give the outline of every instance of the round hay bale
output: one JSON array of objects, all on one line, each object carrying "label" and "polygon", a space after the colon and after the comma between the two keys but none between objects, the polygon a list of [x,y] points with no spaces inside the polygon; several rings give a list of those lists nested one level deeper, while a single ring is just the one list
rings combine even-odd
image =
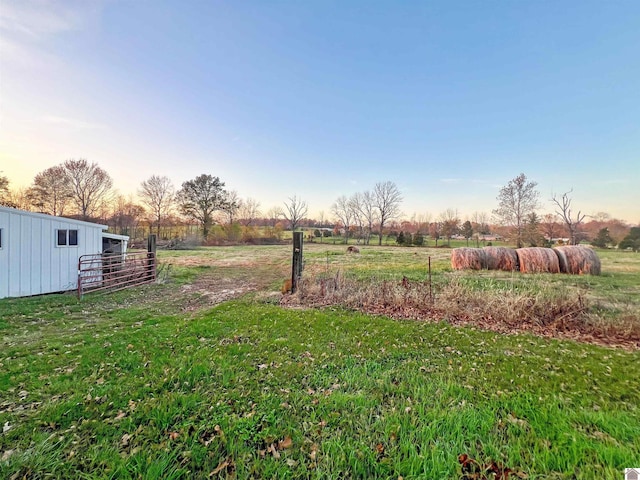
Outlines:
[{"label": "round hay bale", "polygon": [[468,269],[477,270],[484,268],[485,262],[484,257],[485,257],[483,249],[473,248],[461,247],[463,248],[456,248],[452,250],[451,259],[452,268],[458,270]]},{"label": "round hay bale", "polygon": [[355,246],[348,246],[347,251],[349,253],[360,253],[360,250]]},{"label": "round hay bale", "polygon": [[526,248],[520,248],[516,250],[519,265],[521,273],[559,273],[560,271],[558,256],[556,254],[553,249],[540,247],[528,247]]},{"label": "round hay bale", "polygon": [[483,248],[484,254],[485,256],[486,268],[490,270],[494,270],[511,271],[518,270],[518,257],[516,252],[513,248],[488,246]]},{"label": "round hay bale", "polygon": [[600,275],[601,271],[601,263],[599,258],[594,250],[584,246],[577,245],[575,246],[561,246],[553,248],[559,260],[560,271],[563,273],[580,275],[583,274]]}]

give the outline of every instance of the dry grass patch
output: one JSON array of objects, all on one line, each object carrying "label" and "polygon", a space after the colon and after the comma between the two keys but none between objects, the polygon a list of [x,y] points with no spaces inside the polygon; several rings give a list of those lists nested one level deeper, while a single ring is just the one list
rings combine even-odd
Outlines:
[{"label": "dry grass patch", "polygon": [[618,346],[631,349],[640,348],[640,320],[631,313],[626,320],[617,318],[613,321],[598,315],[584,296],[574,291],[553,285],[540,284],[534,288],[523,290],[501,288],[491,291],[471,288],[459,278],[450,278],[434,287],[425,282],[411,281],[405,277],[400,281],[391,280],[369,281],[355,280],[338,273],[330,277],[316,277],[304,279],[295,295],[283,297],[282,304],[287,305],[318,307],[337,305],[369,313],[388,315],[395,318],[446,321],[453,324],[470,324],[486,329],[506,333],[531,332],[541,336],[569,338],[591,343]]}]

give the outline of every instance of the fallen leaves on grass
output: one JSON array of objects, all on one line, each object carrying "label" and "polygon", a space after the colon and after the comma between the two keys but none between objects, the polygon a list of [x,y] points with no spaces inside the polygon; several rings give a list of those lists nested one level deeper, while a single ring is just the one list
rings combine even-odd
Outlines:
[{"label": "fallen leaves on grass", "polygon": [[293,444],[292,440],[290,436],[288,436],[278,442],[278,450],[282,450],[290,448]]},{"label": "fallen leaves on grass", "polygon": [[228,474],[233,472],[235,465],[231,457],[226,459],[222,460],[214,470],[209,473],[209,478],[215,476],[224,471]]},{"label": "fallen leaves on grass", "polygon": [[279,459],[281,456],[280,451],[288,449],[293,446],[293,442],[290,436],[287,436],[277,442],[269,443],[266,447],[266,449],[259,449],[258,452],[259,456],[263,458],[268,454],[271,454],[275,459]]},{"label": "fallen leaves on grass", "polygon": [[494,461],[483,463],[477,461],[466,454],[461,454],[457,457],[460,464],[462,473],[460,480],[508,480],[510,475],[516,478],[524,479],[529,478],[527,474],[523,472],[513,470]]},{"label": "fallen leaves on grass", "polygon": [[125,447],[128,446],[130,441],[132,437],[130,434],[126,433],[121,437],[121,446]]}]

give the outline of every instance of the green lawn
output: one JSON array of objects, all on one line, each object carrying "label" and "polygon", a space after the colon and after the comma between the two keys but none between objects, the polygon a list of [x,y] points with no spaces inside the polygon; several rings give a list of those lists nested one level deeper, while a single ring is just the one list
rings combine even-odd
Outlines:
[{"label": "green lawn", "polygon": [[[320,310],[286,309],[277,305],[277,296],[262,292],[276,290],[288,273],[289,247],[225,247],[186,252],[162,252],[163,263],[173,263],[167,283],[109,295],[89,295],[80,303],[70,294],[0,301],[0,478],[427,478],[463,478],[457,455],[466,454],[484,466],[494,462],[513,471],[510,478],[551,479],[621,479],[625,467],[640,465],[640,353],[525,335],[505,335],[440,323],[394,320],[331,308]],[[417,249],[419,261],[412,260],[414,249],[365,251],[359,256],[341,254],[342,249],[306,246],[306,269],[349,269],[359,276],[368,270],[382,276],[396,272],[423,275],[428,249]],[[619,292],[638,287],[623,274],[638,276],[636,259],[607,254],[603,256],[604,277],[565,278],[572,288],[597,290],[609,286],[602,298],[617,302]],[[227,286],[226,282],[254,283],[258,292],[211,307],[209,286]],[[451,272],[438,248],[432,258],[437,275],[458,275]]]}]

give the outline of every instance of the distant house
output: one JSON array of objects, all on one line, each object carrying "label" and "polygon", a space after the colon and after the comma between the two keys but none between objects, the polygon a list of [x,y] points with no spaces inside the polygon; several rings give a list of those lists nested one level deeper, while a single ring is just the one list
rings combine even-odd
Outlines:
[{"label": "distant house", "polygon": [[0,298],[28,296],[77,289],[79,256],[106,252],[125,253],[129,237],[106,233],[107,226],[99,224],[26,211],[0,206]]},{"label": "distant house", "polygon": [[499,241],[503,240],[503,237],[499,235],[495,234],[480,234],[476,237],[481,241]]}]

